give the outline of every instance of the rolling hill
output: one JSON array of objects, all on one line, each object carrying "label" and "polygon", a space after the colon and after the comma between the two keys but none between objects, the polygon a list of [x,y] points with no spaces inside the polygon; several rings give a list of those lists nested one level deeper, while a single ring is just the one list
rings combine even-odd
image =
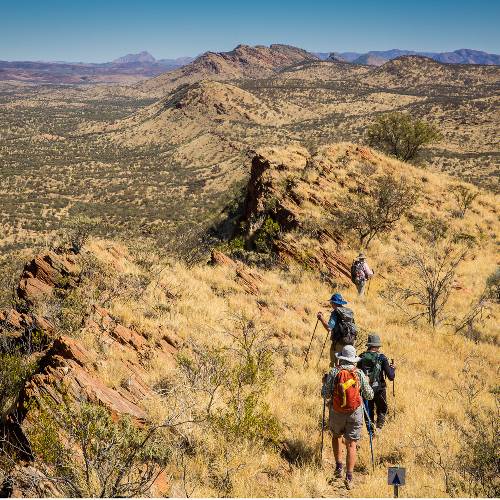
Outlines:
[{"label": "rolling hill", "polygon": [[285,67],[301,62],[319,60],[316,56],[302,49],[286,45],[275,44],[268,46],[256,46],[240,45],[229,52],[208,52],[196,58],[193,62],[178,70],[153,78],[138,85],[141,91],[160,97],[179,85],[196,82],[205,79],[212,79],[221,81],[245,78],[260,78],[270,76]]},{"label": "rolling hill", "polygon": [[[332,141],[364,141],[366,128],[380,112],[403,111],[437,124],[444,138],[424,150],[419,160],[426,171],[445,171],[459,179],[471,181],[494,191],[498,190],[498,66],[448,65],[411,55],[374,67],[331,61],[322,61],[294,49],[279,47],[250,50],[242,46],[228,55],[213,57],[228,70],[219,74],[205,69],[212,56],[202,57],[197,63],[153,79],[155,90],[151,95],[136,86],[72,86],[36,88],[9,84],[1,88],[2,112],[0,151],[3,157],[0,207],[4,215],[1,245],[5,252],[16,251],[56,235],[63,221],[78,214],[101,219],[101,235],[140,234],[154,238],[164,248],[187,246],[186,240],[200,236],[216,220],[249,174],[246,166],[252,151],[268,144],[305,146],[312,151]],[[175,73],[182,81],[193,81],[176,86],[170,75]],[[236,53],[254,62],[244,68]],[[32,192],[45,193],[34,202]],[[291,60],[296,61],[287,67],[280,66]],[[29,177],[30,191],[24,188]]]}]

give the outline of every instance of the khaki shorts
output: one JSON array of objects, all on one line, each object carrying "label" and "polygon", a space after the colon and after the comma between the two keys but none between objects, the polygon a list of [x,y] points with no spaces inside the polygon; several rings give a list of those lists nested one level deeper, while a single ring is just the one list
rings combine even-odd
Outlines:
[{"label": "khaki shorts", "polygon": [[357,441],[361,439],[361,435],[363,424],[364,415],[363,414],[363,407],[361,404],[355,411],[349,414],[338,413],[334,411],[332,407],[329,408],[329,414],[328,427],[334,437],[338,438],[343,435],[346,440]]},{"label": "khaki shorts", "polygon": [[330,349],[330,367],[332,367],[338,364],[338,360],[335,355],[335,353],[340,353],[345,345],[342,342],[338,341],[332,341]]}]

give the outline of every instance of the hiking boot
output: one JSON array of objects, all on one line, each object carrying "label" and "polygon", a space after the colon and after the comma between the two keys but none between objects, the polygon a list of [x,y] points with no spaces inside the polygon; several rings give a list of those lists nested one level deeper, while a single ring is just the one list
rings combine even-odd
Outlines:
[{"label": "hiking boot", "polygon": [[353,478],[352,474],[347,473],[344,482],[344,484],[347,490],[349,490],[353,489],[354,485]]},{"label": "hiking boot", "polygon": [[335,469],[334,476],[337,479],[341,479],[342,477],[343,469],[343,465],[341,464],[337,464]]}]

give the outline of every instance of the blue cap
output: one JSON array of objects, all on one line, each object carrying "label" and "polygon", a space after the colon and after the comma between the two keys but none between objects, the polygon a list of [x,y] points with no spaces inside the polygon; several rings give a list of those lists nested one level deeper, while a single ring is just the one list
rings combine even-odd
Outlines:
[{"label": "blue cap", "polygon": [[338,305],[344,305],[348,303],[349,302],[345,301],[340,293],[334,293],[330,299],[330,303],[332,303]]}]

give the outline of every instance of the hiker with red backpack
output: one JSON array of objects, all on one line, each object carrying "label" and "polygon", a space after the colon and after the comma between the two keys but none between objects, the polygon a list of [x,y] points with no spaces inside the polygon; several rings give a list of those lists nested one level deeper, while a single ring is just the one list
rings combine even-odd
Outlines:
[{"label": "hiker with red backpack", "polygon": [[360,296],[364,295],[366,283],[375,273],[371,270],[366,261],[366,257],[364,253],[360,253],[356,259],[353,262],[351,266],[351,278],[352,282],[356,285],[358,292]]},{"label": "hiker with red backpack", "polygon": [[[384,424],[388,410],[386,387],[386,378],[393,382],[395,375],[395,366],[393,362],[389,363],[388,358],[379,351],[382,345],[379,335],[373,333],[369,334],[366,346],[368,350],[360,355],[360,360],[357,366],[362,370],[367,377],[374,392],[374,398],[368,402],[368,411],[373,431],[380,432]],[[376,424],[375,422],[375,412],[377,419]]]},{"label": "hiker with red backpack", "polygon": [[317,317],[327,331],[330,337],[332,342],[330,350],[330,368],[338,363],[335,354],[341,351],[345,345],[354,345],[357,333],[355,324],[353,311],[345,306],[348,302],[344,300],[340,293],[334,293],[330,299],[330,303],[332,307],[332,311],[327,322],[322,312],[318,312]]},{"label": "hiker with red backpack", "polygon": [[363,425],[364,411],[364,404],[363,399],[369,400],[373,399],[373,391],[366,376],[356,365],[361,360],[356,355],[356,349],[351,345],[345,345],[341,352],[336,354],[339,364],[333,367],[330,372],[323,377],[322,395],[328,404],[329,412],[328,427],[332,435],[332,446],[336,463],[335,472],[335,477],[341,479],[343,474],[343,456],[342,437],[344,437],[346,450],[346,464],[345,485],[347,489],[353,488],[353,473],[356,460],[356,444],[360,440]]}]

